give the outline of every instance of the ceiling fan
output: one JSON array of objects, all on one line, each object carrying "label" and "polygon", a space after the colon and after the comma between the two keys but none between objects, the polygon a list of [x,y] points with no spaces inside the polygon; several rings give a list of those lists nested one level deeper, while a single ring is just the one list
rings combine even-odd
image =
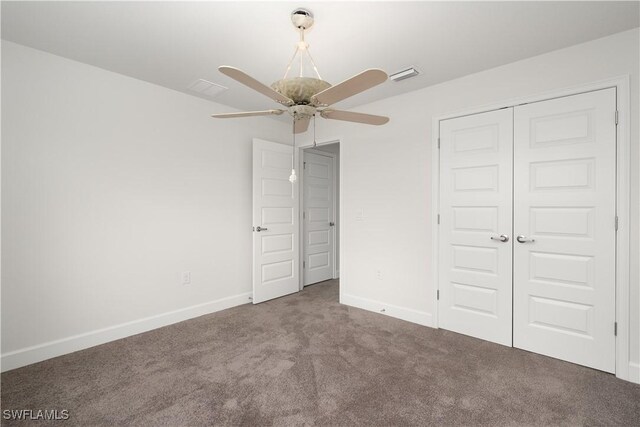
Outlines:
[{"label": "ceiling fan", "polygon": [[[293,124],[294,134],[302,133],[307,130],[311,119],[318,114],[323,118],[375,125],[383,125],[389,121],[388,117],[346,111],[336,110],[330,106],[340,101],[369,89],[386,81],[388,77],[384,71],[377,69],[368,69],[338,84],[333,86],[322,79],[308,50],[309,46],[304,39],[304,34],[314,23],[314,16],[308,9],[298,8],[291,13],[292,24],[300,31],[300,40],[296,45],[295,52],[287,67],[283,78],[273,83],[270,88],[237,68],[226,66],[219,67],[219,71],[231,78],[268,97],[285,107],[294,120]],[[279,115],[285,112],[282,108],[259,111],[212,114],[213,118],[229,118],[258,116]],[[305,57],[314,73],[316,77],[305,77],[304,72]],[[293,65],[299,63],[300,68],[298,76],[288,77]]]}]

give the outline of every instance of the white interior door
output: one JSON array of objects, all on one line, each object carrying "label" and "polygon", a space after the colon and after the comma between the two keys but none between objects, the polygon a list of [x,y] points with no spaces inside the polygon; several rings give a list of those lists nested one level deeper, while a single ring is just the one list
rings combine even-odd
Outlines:
[{"label": "white interior door", "polygon": [[616,94],[614,88],[515,107],[514,186],[514,234],[524,236],[514,243],[514,346],[609,372],[615,372],[615,257],[616,133],[615,124]]},{"label": "white interior door", "polygon": [[304,273],[304,286],[333,278],[334,262],[334,230],[335,226],[334,211],[334,158],[329,156],[307,150],[304,155],[303,195],[304,199],[303,207],[304,259],[303,269]]},{"label": "white interior door", "polygon": [[498,343],[512,346],[512,186],[513,110],[508,108],[495,111],[447,120],[440,122],[440,228],[439,327]]},{"label": "white interior door", "polygon": [[298,218],[298,195],[297,184],[292,184],[289,180],[293,162],[291,146],[255,139],[253,143],[253,222],[254,226],[253,239],[253,304],[299,291]]}]

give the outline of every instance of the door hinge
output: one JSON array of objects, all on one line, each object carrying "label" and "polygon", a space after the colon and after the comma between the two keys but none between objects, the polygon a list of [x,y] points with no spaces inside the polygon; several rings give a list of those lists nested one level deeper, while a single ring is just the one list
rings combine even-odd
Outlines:
[{"label": "door hinge", "polygon": [[441,291],[437,290],[437,300],[441,299],[440,298],[440,292]]},{"label": "door hinge", "polygon": [[619,121],[619,113],[616,109],[615,114],[615,124],[618,125]]},{"label": "door hinge", "polygon": [[255,227],[252,227],[254,232],[255,232]]},{"label": "door hinge", "polygon": [[303,219],[307,218],[306,217],[306,212],[303,211]]},{"label": "door hinge", "polygon": [[303,261],[303,268],[306,268],[306,261]]},{"label": "door hinge", "polygon": [[437,214],[437,223],[439,226],[440,222],[440,214]]},{"label": "door hinge", "polygon": [[439,136],[438,139],[437,144],[439,150],[441,146],[441,141]]},{"label": "door hinge", "polygon": [[306,169],[306,162],[307,161],[303,162],[303,169]]},{"label": "door hinge", "polygon": [[617,324],[618,326],[617,322],[614,322],[614,336],[617,336]]},{"label": "door hinge", "polygon": [[619,218],[617,215],[615,218],[615,231],[618,231],[619,227]]}]

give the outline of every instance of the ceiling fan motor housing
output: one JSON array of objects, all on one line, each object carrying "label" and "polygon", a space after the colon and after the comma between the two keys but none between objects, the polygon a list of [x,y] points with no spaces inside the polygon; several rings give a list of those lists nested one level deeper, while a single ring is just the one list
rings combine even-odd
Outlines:
[{"label": "ceiling fan motor housing", "polygon": [[309,118],[315,115],[316,111],[316,107],[309,105],[295,105],[288,107],[289,112],[292,117],[297,120]]},{"label": "ceiling fan motor housing", "polygon": [[313,25],[314,21],[313,13],[309,10],[304,8],[296,8],[291,14],[291,20],[294,26],[298,29],[307,30]]}]

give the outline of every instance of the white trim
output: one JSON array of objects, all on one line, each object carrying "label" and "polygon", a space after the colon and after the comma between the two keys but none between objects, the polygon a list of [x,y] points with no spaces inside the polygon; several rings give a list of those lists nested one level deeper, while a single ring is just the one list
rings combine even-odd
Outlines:
[{"label": "white trim", "polygon": [[337,231],[341,224],[340,223],[339,213],[336,208],[339,197],[335,196],[339,194],[338,179],[338,171],[340,160],[339,156],[340,146],[338,142],[338,154],[331,153],[333,158],[333,216],[334,220],[333,235],[333,279],[339,279],[339,260],[338,256],[339,248],[339,242],[337,238]]},{"label": "white trim", "polygon": [[638,375],[632,372],[636,364],[632,364],[629,357],[630,323],[629,303],[630,299],[630,268],[629,255],[630,229],[629,225],[630,219],[629,205],[630,199],[630,112],[629,95],[630,91],[629,76],[625,75],[588,84],[544,92],[540,94],[521,97],[433,117],[432,122],[432,219],[433,242],[432,246],[434,261],[433,275],[434,291],[433,295],[434,307],[434,327],[438,328],[437,292],[439,288],[438,271],[439,230],[436,218],[439,211],[439,152],[437,144],[440,121],[453,118],[536,102],[614,87],[617,93],[617,109],[619,113],[619,121],[617,129],[617,204],[616,209],[619,219],[619,229],[617,234],[616,253],[616,320],[618,324],[618,333],[616,341],[616,377],[629,381],[640,382]]},{"label": "white trim", "polygon": [[340,303],[366,310],[422,325],[429,327],[433,327],[433,317],[431,313],[421,311],[388,304],[381,302],[342,293]]},{"label": "white trim", "polygon": [[[316,141],[316,146],[321,146],[341,143],[342,139],[343,138],[335,138],[333,139],[324,141],[320,142],[321,141]],[[298,149],[302,149],[313,148],[313,141],[308,141],[306,142],[300,142],[297,146]]]},{"label": "white trim", "polygon": [[[617,183],[616,210],[619,220],[616,238],[616,306],[617,336],[616,341],[616,377],[632,381],[630,374],[630,278],[630,145],[631,138],[630,133],[629,75],[620,79],[616,85],[616,97],[617,109],[619,113],[617,131]],[[640,382],[638,378],[634,382]]]},{"label": "white trim", "polygon": [[343,198],[344,178],[343,167],[344,161],[343,150],[342,139],[338,140],[340,144],[338,168],[339,168],[339,206],[338,219],[340,226],[339,243],[338,241],[339,249],[339,255],[337,269],[338,267],[339,285],[339,302],[343,304],[343,298],[344,290],[347,289],[347,282],[344,277],[340,276],[341,266],[346,265],[345,261],[344,240],[344,231],[342,219],[344,218],[343,211],[344,207]]},{"label": "white trim", "polygon": [[[337,201],[335,197],[338,183],[337,182],[336,154],[324,151],[313,149],[313,142],[308,143],[302,143],[297,147],[298,161],[299,179],[300,183],[299,188],[299,197],[301,208],[299,211],[299,225],[300,232],[299,245],[301,253],[300,259],[304,259],[304,220],[303,216],[304,208],[304,155],[308,152],[333,158],[333,192],[334,196],[333,205],[333,219],[337,218],[336,224],[340,224],[340,212],[336,212],[336,207]],[[332,278],[335,279],[339,278],[339,268],[337,256],[337,247],[342,244],[335,239],[337,227],[334,227],[333,234],[333,267]],[[299,267],[300,273],[299,291],[304,288],[304,269],[301,262]],[[335,139],[330,141],[316,142],[316,146],[321,146],[335,144],[340,144],[340,139]],[[339,197],[342,198],[342,185],[340,182],[340,188]],[[341,160],[337,167],[341,167]],[[340,170],[340,177],[343,171]],[[340,199],[340,207],[342,202]]]},{"label": "white trim", "polygon": [[232,296],[144,318],[88,332],[41,344],[5,353],[1,356],[3,372],[102,344],[173,324],[204,315],[241,305],[250,303],[252,293],[248,292]]},{"label": "white trim", "polygon": [[628,370],[629,369],[628,381],[634,382],[636,383],[640,383],[640,364],[631,362],[629,364]]},{"label": "white trim", "polygon": [[439,145],[440,121],[433,117],[432,128],[432,177],[431,175],[432,189],[431,218],[432,230],[432,258],[433,274],[432,278],[434,286],[432,291],[433,311],[433,327],[439,329],[439,303],[438,299],[439,287],[439,264],[440,260],[439,251],[439,224],[438,217],[440,208],[439,203],[440,197],[439,193],[440,185],[439,181],[440,173],[440,150]]}]

